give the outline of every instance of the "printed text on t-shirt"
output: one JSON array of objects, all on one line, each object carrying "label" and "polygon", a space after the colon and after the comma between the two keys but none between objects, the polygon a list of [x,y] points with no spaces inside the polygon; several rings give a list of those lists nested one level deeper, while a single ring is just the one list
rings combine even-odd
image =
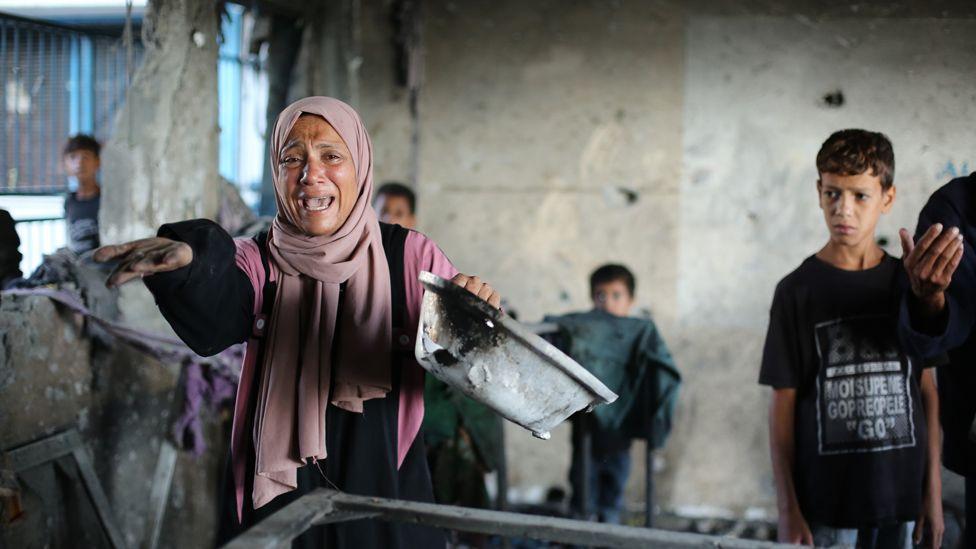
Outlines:
[{"label": "printed text on t-shirt", "polygon": [[915,445],[915,432],[912,397],[908,382],[912,367],[910,359],[901,352],[889,318],[880,316],[841,319],[819,324],[814,328],[820,365],[817,377],[817,409],[819,450],[821,455],[881,451]]}]

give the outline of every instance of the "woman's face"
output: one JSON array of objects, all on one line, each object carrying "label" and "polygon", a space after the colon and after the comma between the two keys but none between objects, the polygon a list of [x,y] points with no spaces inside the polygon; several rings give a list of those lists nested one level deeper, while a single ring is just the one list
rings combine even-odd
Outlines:
[{"label": "woman's face", "polygon": [[344,224],[357,200],[359,190],[356,169],[350,151],[336,130],[320,116],[303,114],[297,121],[286,138],[284,146],[279,152],[278,177],[284,184],[284,206],[288,211],[288,218],[295,221],[303,232],[312,236],[332,235]]}]

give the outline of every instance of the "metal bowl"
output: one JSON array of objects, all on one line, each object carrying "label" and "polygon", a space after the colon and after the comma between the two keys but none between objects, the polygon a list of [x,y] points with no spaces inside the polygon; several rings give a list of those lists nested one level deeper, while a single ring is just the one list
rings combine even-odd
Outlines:
[{"label": "metal bowl", "polygon": [[618,397],[595,377],[572,359],[516,321],[506,316],[466,290],[429,272],[421,272],[419,279],[426,289],[422,304],[415,353],[420,364],[435,377],[494,410],[507,419],[529,430],[538,438],[549,439],[550,430],[575,412],[614,401]]}]

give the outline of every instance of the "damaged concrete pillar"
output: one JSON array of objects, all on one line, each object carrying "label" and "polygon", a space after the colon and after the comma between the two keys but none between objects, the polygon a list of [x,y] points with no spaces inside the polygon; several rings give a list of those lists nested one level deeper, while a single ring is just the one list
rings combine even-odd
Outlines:
[{"label": "damaged concrete pillar", "polygon": [[116,119],[113,136],[106,145],[102,158],[102,196],[100,219],[101,240],[105,244],[152,236],[159,224],[186,219],[215,216],[218,203],[218,154],[217,69],[219,21],[216,4],[209,0],[154,0],[149,3],[143,27],[144,59],[133,77],[125,105]]},{"label": "damaged concrete pillar", "polygon": [[[219,154],[217,76],[219,18],[216,4],[210,0],[154,0],[149,3],[143,25],[144,58],[132,78],[126,101],[116,118],[112,136],[102,153],[102,195],[99,221],[101,242],[107,244],[154,236],[160,224],[196,218],[214,218],[218,210],[220,182],[218,171]],[[169,331],[149,294],[141,284],[129,284],[123,288],[120,304],[125,320],[137,326],[159,332]]]}]

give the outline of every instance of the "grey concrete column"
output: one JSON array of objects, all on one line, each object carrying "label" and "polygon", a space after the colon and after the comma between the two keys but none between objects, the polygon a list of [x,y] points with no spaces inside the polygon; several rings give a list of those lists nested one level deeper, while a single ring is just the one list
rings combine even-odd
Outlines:
[{"label": "grey concrete column", "polygon": [[113,136],[105,146],[102,161],[103,191],[100,216],[101,241],[111,243],[154,235],[159,224],[193,218],[214,216],[218,205],[217,38],[219,23],[214,3],[209,0],[155,0],[149,4],[143,26],[143,39],[146,49],[143,61],[133,77],[125,105],[116,118]]}]

